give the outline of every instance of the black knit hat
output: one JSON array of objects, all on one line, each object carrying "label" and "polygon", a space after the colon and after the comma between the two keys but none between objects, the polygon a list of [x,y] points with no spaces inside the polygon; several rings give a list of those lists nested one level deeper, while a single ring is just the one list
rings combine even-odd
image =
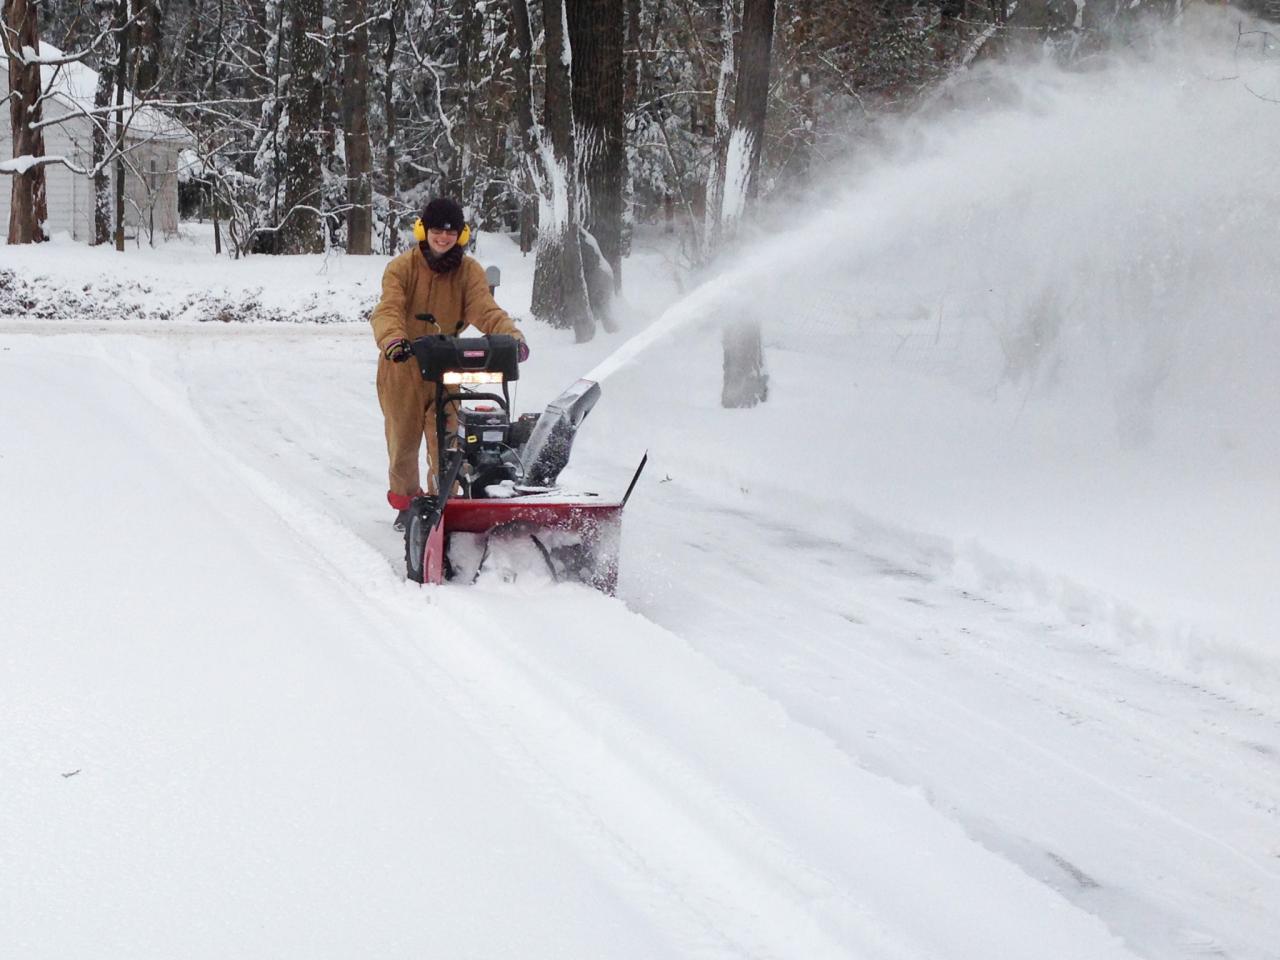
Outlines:
[{"label": "black knit hat", "polygon": [[424,209],[421,217],[424,227],[429,228],[461,231],[465,225],[465,218],[461,207],[451,199],[440,197],[431,200]]}]

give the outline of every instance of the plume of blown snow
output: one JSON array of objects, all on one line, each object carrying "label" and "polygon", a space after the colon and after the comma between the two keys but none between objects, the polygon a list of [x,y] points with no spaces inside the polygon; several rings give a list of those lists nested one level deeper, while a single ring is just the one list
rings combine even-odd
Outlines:
[{"label": "plume of blown snow", "polygon": [[981,68],[953,88],[947,103],[901,124],[874,152],[838,170],[806,204],[807,213],[737,253],[725,268],[594,372],[606,377],[672,332],[710,321],[758,317],[775,345],[808,334],[830,334],[836,347],[924,329],[937,340],[936,366],[974,391],[1073,392],[1100,404],[1109,426],[1126,442],[1142,443],[1175,413],[1179,430],[1217,431],[1217,442],[1265,441],[1274,431],[1260,429],[1280,414],[1280,379],[1274,375],[1280,329],[1273,319],[1280,288],[1280,246],[1273,241],[1280,201],[1269,184],[1280,143],[1280,105],[1265,98],[1280,93],[1280,67],[1237,48],[1238,13],[1210,8],[1153,37],[1143,51],[1095,57],[1087,69],[1065,69],[1048,61]]},{"label": "plume of blown snow", "polygon": [[[723,268],[588,375],[597,380],[618,375],[668,337],[742,318],[759,320],[771,365],[837,381],[820,396],[826,433],[805,445],[800,435],[811,416],[777,424],[779,449],[801,449],[810,475],[838,478],[862,506],[1015,556],[1039,549],[1048,567],[1114,588],[1143,607],[1194,625],[1177,634],[1207,656],[1239,639],[1274,663],[1280,634],[1280,595],[1275,590],[1280,509],[1274,478],[1280,466],[1280,325],[1274,320],[1280,297],[1280,199],[1271,186],[1280,145],[1280,64],[1247,47],[1253,23],[1228,8],[1195,8],[1176,26],[1155,29],[1142,41],[1067,68],[1049,61],[985,65],[965,73],[928,107],[887,130],[874,148],[862,144],[809,197],[787,201],[787,216],[738,250]],[[758,426],[799,394],[779,375]]]}]

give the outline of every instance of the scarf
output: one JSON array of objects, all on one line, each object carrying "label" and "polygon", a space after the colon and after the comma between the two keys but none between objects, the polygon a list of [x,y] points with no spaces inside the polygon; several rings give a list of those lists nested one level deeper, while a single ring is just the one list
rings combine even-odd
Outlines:
[{"label": "scarf", "polygon": [[461,245],[456,245],[446,252],[438,257],[432,253],[428,244],[424,241],[419,244],[422,253],[430,270],[438,274],[447,274],[457,269],[460,265],[464,255],[464,251]]}]

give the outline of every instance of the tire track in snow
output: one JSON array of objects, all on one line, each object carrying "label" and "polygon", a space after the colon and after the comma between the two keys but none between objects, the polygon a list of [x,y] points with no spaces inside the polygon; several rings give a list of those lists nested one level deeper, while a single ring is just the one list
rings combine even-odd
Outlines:
[{"label": "tire track in snow", "polygon": [[[822,956],[821,944],[832,935],[874,956],[949,957],[952,937],[986,943],[979,955],[994,956],[1003,948],[1082,958],[1126,953],[1093,932],[1078,931],[1080,947],[1051,946],[983,912],[984,931],[973,930],[972,904],[945,910],[947,933],[913,931],[918,902],[956,901],[949,878],[931,876],[958,844],[975,877],[994,882],[990,870],[1018,872],[971,843],[962,833],[915,797],[859,770],[814,730],[791,723],[777,704],[738,682],[678,639],[598,596],[579,596],[567,607],[591,607],[589,621],[565,627],[558,642],[506,638],[499,648],[464,640],[448,644],[468,683],[492,685],[491,703],[508,714],[501,736],[524,742],[531,762],[555,785],[550,801],[558,811],[576,811],[571,828],[596,838],[623,843],[625,861],[641,856],[644,876],[656,873],[683,902],[716,904],[718,929],[750,932],[748,955]],[[447,597],[442,602],[469,606],[464,622],[483,628],[482,637],[502,637],[508,629],[493,608],[513,614],[529,601],[493,591],[481,599]],[[662,692],[673,674],[682,678],[683,699]],[[717,763],[705,747],[719,744],[730,758]],[[760,796],[778,790],[786,800],[762,803]],[[627,661],[610,670],[607,659],[625,653]],[[599,652],[605,637],[618,639]],[[862,815],[872,822],[848,823]]]},{"label": "tire track in snow", "polygon": [[[620,708],[586,684],[546,664],[546,645],[509,636],[504,624],[483,606],[495,602],[510,611],[512,598],[478,587],[487,595],[474,604],[467,598],[443,598],[447,607],[466,606],[464,621],[485,640],[447,644],[451,662],[466,685],[489,687],[488,702],[501,716],[496,733],[567,830],[582,841],[587,855],[631,893],[660,903],[678,902],[707,934],[738,956],[844,957],[848,951],[820,922],[818,905],[843,898],[836,881],[816,870],[748,811],[740,801],[705,778],[668,744],[635,725]],[[637,643],[652,642],[657,630],[607,600],[576,588],[556,588],[556,593],[575,593],[569,606],[591,608],[593,629],[618,627]],[[859,942],[886,958],[927,956],[895,939],[858,905],[848,904]]]}]

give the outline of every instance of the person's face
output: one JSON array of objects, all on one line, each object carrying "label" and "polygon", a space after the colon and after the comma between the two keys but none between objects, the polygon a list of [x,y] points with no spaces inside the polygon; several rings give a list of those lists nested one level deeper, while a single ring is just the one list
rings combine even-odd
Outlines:
[{"label": "person's face", "polygon": [[428,228],[427,233],[428,245],[433,253],[438,256],[442,255],[456,245],[459,235],[459,231],[436,228]]}]

